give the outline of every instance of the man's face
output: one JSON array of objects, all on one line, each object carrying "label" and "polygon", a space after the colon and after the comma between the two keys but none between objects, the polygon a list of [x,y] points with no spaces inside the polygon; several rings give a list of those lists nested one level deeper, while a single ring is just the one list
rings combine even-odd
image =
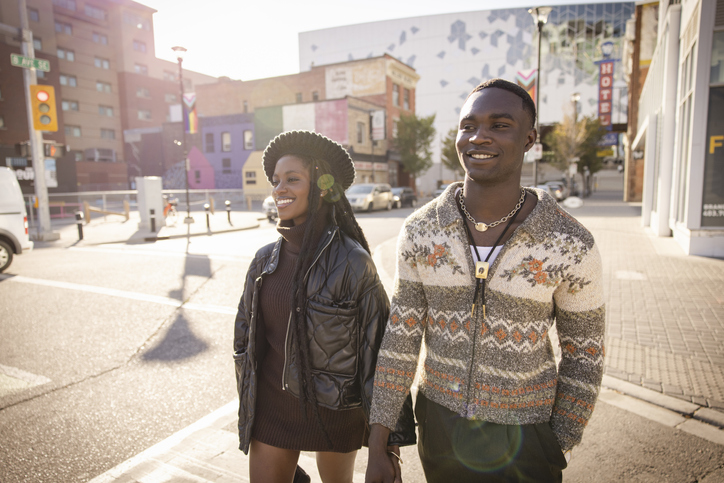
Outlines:
[{"label": "man's face", "polygon": [[530,149],[535,142],[536,136],[530,117],[523,108],[522,99],[513,93],[499,88],[486,88],[471,95],[462,107],[456,145],[459,159],[468,177],[475,181],[487,183],[507,181],[514,177],[519,183],[524,153]]}]

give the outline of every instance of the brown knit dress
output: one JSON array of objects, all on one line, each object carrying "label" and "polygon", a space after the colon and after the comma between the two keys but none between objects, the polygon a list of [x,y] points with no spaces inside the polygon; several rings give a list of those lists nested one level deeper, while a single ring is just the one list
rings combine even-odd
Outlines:
[{"label": "brown knit dress", "polygon": [[265,278],[260,294],[260,308],[261,314],[257,342],[259,358],[259,376],[252,437],[260,442],[281,448],[305,451],[330,451],[344,453],[356,450],[362,446],[366,424],[362,409],[336,411],[319,407],[320,416],[333,445],[330,449],[312,409],[308,405],[306,419],[302,413],[299,399],[282,389],[282,378],[285,340],[291,308],[291,297],[295,263],[300,251],[306,223],[296,226],[282,226],[289,223],[281,221],[277,229],[284,238],[276,270]]}]

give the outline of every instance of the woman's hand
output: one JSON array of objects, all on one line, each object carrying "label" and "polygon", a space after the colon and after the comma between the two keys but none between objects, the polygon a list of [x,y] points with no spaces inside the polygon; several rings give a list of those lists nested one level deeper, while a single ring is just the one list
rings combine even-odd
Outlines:
[{"label": "woman's hand", "polygon": [[402,483],[400,464],[401,463],[399,446],[387,446],[387,441],[390,431],[386,428],[378,424],[373,424],[371,430],[369,440],[369,452],[365,483]]}]

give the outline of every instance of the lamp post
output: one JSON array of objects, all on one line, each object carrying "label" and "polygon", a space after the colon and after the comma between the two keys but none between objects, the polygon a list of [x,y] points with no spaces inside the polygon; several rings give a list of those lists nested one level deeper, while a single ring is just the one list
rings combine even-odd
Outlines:
[{"label": "lamp post", "polygon": [[180,46],[176,46],[171,48],[176,53],[179,70],[179,78],[180,100],[182,119],[181,127],[182,128],[184,171],[185,189],[186,198],[187,216],[184,220],[184,223],[189,224],[193,223],[194,219],[190,215],[189,186],[188,178],[189,166],[187,143],[185,121],[183,113],[184,111],[183,107],[184,101],[183,99],[184,93],[183,77],[182,68],[183,57],[187,50],[186,48]]},{"label": "lamp post", "polygon": [[[576,92],[571,94],[571,99],[573,106],[573,141],[576,151],[578,148],[577,144],[578,142],[578,127],[577,123],[578,113],[578,104],[580,100],[580,93]],[[569,163],[567,176],[572,181],[568,184],[573,195],[573,183],[575,179],[575,172],[577,172],[577,165],[576,167],[576,171],[572,172],[571,167],[571,163],[577,163],[579,158],[572,158]]]},{"label": "lamp post", "polygon": [[[538,139],[540,139],[539,118],[540,120],[539,104],[539,100],[541,96],[540,87],[541,72],[540,74],[541,56],[542,28],[546,23],[549,15],[552,10],[552,7],[535,7],[528,10],[528,12],[532,15],[533,20],[537,27],[538,35],[537,62],[536,85],[536,128]],[[534,185],[535,187],[538,183],[538,159],[535,159],[533,167]]]}]

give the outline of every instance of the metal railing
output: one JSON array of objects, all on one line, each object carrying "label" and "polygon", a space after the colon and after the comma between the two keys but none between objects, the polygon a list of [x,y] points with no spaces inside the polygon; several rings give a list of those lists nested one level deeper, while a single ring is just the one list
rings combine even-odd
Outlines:
[{"label": "metal railing", "polygon": [[[131,212],[138,210],[137,203],[137,190],[118,190],[114,191],[92,191],[65,193],[48,193],[51,219],[75,219],[75,213],[82,210],[85,202],[104,211],[120,213],[124,211],[124,203],[127,202]],[[191,211],[203,211],[203,205],[213,200],[217,209],[224,210],[224,201],[229,200],[234,211],[261,211],[261,204],[267,195],[245,195],[243,189],[190,189],[189,194],[189,205]],[[162,194],[179,199],[178,212],[186,212],[185,195],[186,191],[182,189],[163,189]],[[35,195],[24,195],[30,225],[34,225],[37,218],[37,210],[34,204]]]}]

